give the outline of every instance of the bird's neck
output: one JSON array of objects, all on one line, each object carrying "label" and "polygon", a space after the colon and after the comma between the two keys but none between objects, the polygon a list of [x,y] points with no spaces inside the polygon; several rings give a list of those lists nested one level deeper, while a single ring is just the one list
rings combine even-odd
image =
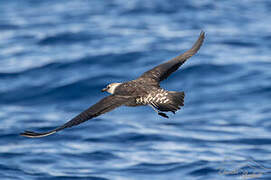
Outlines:
[{"label": "bird's neck", "polygon": [[111,94],[114,94],[117,87],[123,83],[113,83],[115,84],[111,85],[110,89],[107,91]]}]

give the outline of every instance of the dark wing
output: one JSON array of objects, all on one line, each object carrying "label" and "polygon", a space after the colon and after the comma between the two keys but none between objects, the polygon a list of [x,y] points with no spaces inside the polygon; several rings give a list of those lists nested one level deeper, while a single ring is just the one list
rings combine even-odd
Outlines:
[{"label": "dark wing", "polygon": [[33,138],[47,136],[55,133],[58,131],[77,125],[86,121],[90,119],[98,116],[105,113],[110,111],[122,105],[130,99],[132,97],[119,96],[111,95],[104,98],[97,103],[92,106],[81,113],[63,125],[57,128],[47,132],[42,133],[38,133],[34,132],[26,131],[25,132],[20,134],[20,135]]},{"label": "dark wing", "polygon": [[192,47],[192,48],[187,51],[184,53],[164,63],[157,66],[141,75],[138,79],[143,79],[141,78],[147,79],[151,79],[157,81],[155,82],[159,82],[165,79],[172,73],[176,71],[185,61],[196,53],[200,48],[203,42],[205,35],[206,34],[202,31],[198,39]]}]

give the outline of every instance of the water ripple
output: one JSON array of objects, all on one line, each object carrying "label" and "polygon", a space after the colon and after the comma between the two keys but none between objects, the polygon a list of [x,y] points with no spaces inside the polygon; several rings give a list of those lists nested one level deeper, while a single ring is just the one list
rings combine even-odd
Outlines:
[{"label": "water ripple", "polygon": [[[258,179],[270,179],[270,173],[264,167],[269,167],[271,157],[270,152],[271,141],[270,104],[271,91],[270,52],[270,4],[269,0],[255,1],[236,1],[232,0],[220,2],[191,0],[187,1],[142,0],[86,1],[81,0],[75,1],[16,1],[0,1],[0,89],[0,116],[1,120],[0,147],[1,156],[0,171],[0,179],[39,180],[71,179],[116,180],[182,179],[186,180],[197,179],[219,179],[228,180],[246,177],[242,172],[256,173],[263,172]],[[186,62],[180,69],[160,85],[167,90],[186,91],[185,106],[174,115],[169,113],[170,119],[162,119],[149,107],[128,108],[123,107],[80,125],[41,139],[28,139],[18,136],[21,131],[28,130],[45,131],[50,130],[64,123],[105,96],[99,91],[109,83],[127,81],[135,78],[145,71],[187,50],[195,40],[202,29],[206,32],[206,39],[200,51]],[[237,169],[239,173],[224,174]]]}]

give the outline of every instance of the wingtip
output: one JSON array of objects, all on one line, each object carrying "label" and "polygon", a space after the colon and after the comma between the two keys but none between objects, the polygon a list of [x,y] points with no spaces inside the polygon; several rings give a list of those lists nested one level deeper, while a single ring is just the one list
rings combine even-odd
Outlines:
[{"label": "wingtip", "polygon": [[202,29],[201,31],[200,36],[203,40],[204,39],[206,34]]},{"label": "wingtip", "polygon": [[30,131],[26,131],[22,133],[19,134],[22,136],[32,138],[36,138],[48,136],[55,133],[57,131],[52,131],[45,133],[38,133]]},{"label": "wingtip", "polygon": [[194,44],[190,50],[191,51],[193,52],[191,56],[195,54],[200,48],[202,45],[205,38],[205,33],[202,29],[201,32],[197,40]]}]

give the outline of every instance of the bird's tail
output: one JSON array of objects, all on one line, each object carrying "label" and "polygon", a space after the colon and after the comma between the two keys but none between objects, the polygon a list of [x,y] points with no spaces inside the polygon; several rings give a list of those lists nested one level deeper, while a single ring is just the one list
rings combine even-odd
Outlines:
[{"label": "bird's tail", "polygon": [[180,109],[180,106],[184,106],[184,99],[185,95],[184,92],[169,91],[170,100],[170,104],[175,108],[172,109]]},{"label": "bird's tail", "polygon": [[157,103],[155,102],[154,104],[157,109],[161,111],[166,112],[170,111],[174,113],[178,110],[179,110],[181,106],[184,106],[184,96],[185,96],[184,92],[168,91],[168,95],[166,96],[166,100],[162,103]]}]

